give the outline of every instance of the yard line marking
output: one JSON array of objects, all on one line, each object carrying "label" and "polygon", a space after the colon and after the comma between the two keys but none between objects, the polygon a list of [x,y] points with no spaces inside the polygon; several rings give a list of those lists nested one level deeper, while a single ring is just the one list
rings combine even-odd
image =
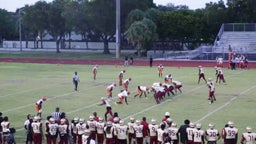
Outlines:
[{"label": "yard line marking", "polygon": [[21,91],[14,93],[9,94],[1,96],[0,97],[1,98],[10,96],[15,95],[21,94],[24,93],[29,92],[40,89],[50,87],[55,86],[58,84],[51,85],[49,86],[48,84],[46,85],[45,86],[32,89]]},{"label": "yard line marking", "polygon": [[256,88],[256,85],[252,86],[252,87],[247,89],[244,91],[240,93],[238,93],[240,94],[234,97],[228,101],[223,105],[213,111],[209,113],[208,113],[200,119],[196,121],[197,122],[195,123],[200,122],[213,114],[219,111],[220,110],[221,110],[226,107],[232,103],[232,101],[236,100],[237,98],[253,89]]},{"label": "yard line marking", "polygon": [[[36,104],[34,102],[33,104],[29,104],[21,106],[6,110],[7,111],[3,111],[4,113],[17,110],[28,107]],[[68,96],[74,93],[78,93],[76,91],[72,91],[72,92],[62,94],[62,95],[55,96],[51,98],[48,98],[47,101],[49,101],[53,99],[61,97]],[[95,88],[99,86],[102,86],[100,85],[96,86],[94,86],[87,89],[85,89],[78,92],[80,92]],[[102,83],[98,83],[100,84],[104,84],[104,82]]]}]

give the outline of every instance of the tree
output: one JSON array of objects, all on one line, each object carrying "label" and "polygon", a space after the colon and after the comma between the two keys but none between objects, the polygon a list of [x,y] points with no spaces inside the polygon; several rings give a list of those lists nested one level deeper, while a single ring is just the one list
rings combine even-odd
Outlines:
[{"label": "tree", "polygon": [[[66,22],[64,16],[63,18],[63,13],[65,5],[68,0],[56,0],[49,4],[48,17],[48,23],[47,30],[49,33],[53,38],[56,42],[56,52],[59,53],[60,51],[60,45],[63,49],[63,40],[65,36],[66,28]],[[61,45],[59,44],[62,43]]]},{"label": "tree", "polygon": [[5,10],[0,9],[0,47],[4,46],[2,45],[3,43],[3,39],[13,39],[17,38],[17,30],[16,23],[17,23],[15,14],[10,12],[8,12]]},{"label": "tree", "polygon": [[142,19],[144,20],[139,21],[135,21],[129,28],[127,32],[127,38],[128,42],[132,44],[137,50],[139,58],[141,55],[141,50],[146,48],[143,48],[143,46],[148,42],[152,41],[156,39],[156,26],[154,22],[146,18]]}]

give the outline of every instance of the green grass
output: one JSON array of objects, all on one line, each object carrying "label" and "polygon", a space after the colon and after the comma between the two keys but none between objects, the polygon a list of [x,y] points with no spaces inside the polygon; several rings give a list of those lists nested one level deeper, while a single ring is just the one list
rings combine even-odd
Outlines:
[{"label": "green grass", "polygon": [[[42,58],[67,59],[93,59],[91,60],[98,59],[105,59],[103,60],[115,59],[116,57],[115,53],[108,54],[104,54],[97,52],[74,52],[76,51],[70,52],[62,52],[58,53],[54,52],[31,52],[27,51],[29,52],[6,52],[0,53],[0,58]],[[125,52],[127,53],[122,52],[120,59],[124,59],[125,55],[136,57],[133,53]]]},{"label": "green grass", "polygon": [[[140,119],[145,115],[150,123],[151,118],[156,118],[159,124],[165,112],[169,111],[173,120],[180,126],[185,119],[189,119],[193,122],[200,122],[203,126],[203,130],[207,128],[208,123],[213,122],[219,130],[230,120],[234,121],[235,125],[239,130],[239,140],[247,125],[251,126],[255,129],[255,105],[256,85],[255,70],[233,70],[224,69],[225,77],[227,81],[227,85],[220,85],[216,84],[216,95],[217,101],[210,106],[207,100],[208,96],[208,89],[204,83],[197,84],[197,68],[189,68],[165,67],[164,74],[172,73],[173,77],[183,83],[183,93],[174,97],[170,97],[160,104],[156,104],[150,93],[147,98],[133,98],[137,85],[144,85],[151,86],[153,82],[163,81],[163,78],[158,78],[156,68],[133,66],[124,68],[123,66],[116,67],[111,65],[105,66],[100,66],[97,78],[94,82],[92,75],[92,65],[64,65],[34,64],[12,63],[1,63],[0,88],[0,110],[4,116],[8,116],[12,127],[17,129],[16,137],[17,143],[24,143],[25,133],[23,126],[27,113],[35,114],[34,103],[43,96],[47,96],[47,100],[43,106],[43,120],[54,111],[56,106],[59,106],[61,110],[66,112],[69,119],[77,116],[87,119],[95,110],[102,118],[105,111],[105,106],[96,106],[100,102],[100,98],[106,95],[105,90],[106,86],[112,82],[117,82],[117,76],[121,69],[126,69],[125,78],[132,77],[132,82],[129,87],[132,94],[128,99],[129,105],[115,105],[112,100],[111,104],[114,112],[118,112],[121,118],[125,119],[126,124],[131,116]],[[73,92],[72,75],[76,70],[80,77],[79,92]],[[215,78],[215,72],[213,68],[205,68],[206,78],[210,77]],[[114,89],[113,94],[116,97],[121,88],[119,86]]]}]

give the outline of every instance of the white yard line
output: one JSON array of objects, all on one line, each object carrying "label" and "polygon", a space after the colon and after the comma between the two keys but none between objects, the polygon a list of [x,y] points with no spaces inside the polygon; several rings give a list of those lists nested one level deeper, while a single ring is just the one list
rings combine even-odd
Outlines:
[{"label": "white yard line", "polygon": [[213,111],[209,113],[208,113],[200,119],[196,121],[196,123],[199,122],[203,121],[205,119],[215,113],[221,110],[231,104],[232,104],[232,102],[242,95],[254,89],[255,87],[256,89],[256,85],[253,86],[245,90],[240,93],[238,93],[240,94],[236,96],[231,99],[218,108]]}]

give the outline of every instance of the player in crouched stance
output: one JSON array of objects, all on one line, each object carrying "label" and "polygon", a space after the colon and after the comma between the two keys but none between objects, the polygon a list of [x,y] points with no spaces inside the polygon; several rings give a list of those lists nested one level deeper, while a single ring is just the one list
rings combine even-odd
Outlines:
[{"label": "player in crouched stance", "polygon": [[215,100],[216,102],[215,93],[215,89],[213,80],[210,78],[209,77],[207,84],[207,85],[209,89],[209,94],[208,101],[209,99],[209,104],[212,104]]},{"label": "player in crouched stance", "polygon": [[147,96],[146,92],[147,93],[149,93],[149,88],[146,86],[138,86],[137,88],[137,92],[134,96],[134,98],[138,96],[139,96],[140,99],[142,95],[143,93],[146,98]]},{"label": "player in crouched stance", "polygon": [[220,135],[218,130],[216,128],[215,130],[215,125],[211,123],[208,125],[209,127],[205,132],[205,138],[207,142],[207,144],[217,144],[217,142],[220,138]]},{"label": "player in crouched stance", "polygon": [[256,133],[254,132],[252,132],[252,128],[248,126],[246,128],[246,132],[243,133],[241,139],[241,144],[254,144],[256,140]]},{"label": "player in crouched stance", "polygon": [[113,89],[117,86],[115,85],[117,84],[114,83],[110,84],[108,87],[107,85],[106,91],[108,98],[112,98],[112,93]]},{"label": "player in crouched stance", "polygon": [[130,92],[126,90],[121,90],[121,91],[118,95],[119,101],[114,103],[117,104],[123,104],[124,99],[125,101],[125,102],[128,106],[128,103],[127,98],[129,94],[130,96]]}]

